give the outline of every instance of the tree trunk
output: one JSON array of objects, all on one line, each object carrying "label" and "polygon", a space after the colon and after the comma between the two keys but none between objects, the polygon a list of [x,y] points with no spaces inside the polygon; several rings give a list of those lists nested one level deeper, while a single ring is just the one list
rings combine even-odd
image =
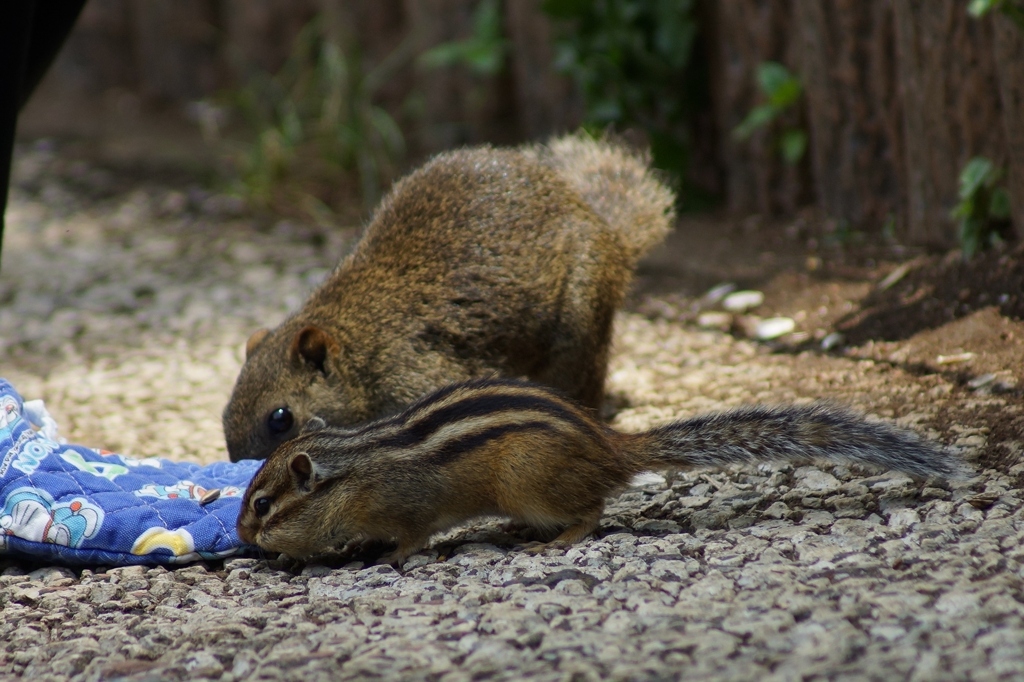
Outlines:
[{"label": "tree trunk", "polygon": [[133,88],[138,86],[138,71],[135,60],[131,58],[132,48],[131,14],[128,0],[92,0],[86,3],[71,34],[51,68],[48,78],[60,85],[59,91],[66,95],[96,94],[115,87]]},{"label": "tree trunk", "polygon": [[1013,223],[1018,238],[1024,237],[1024,31],[1005,16],[997,15],[993,19],[994,36],[993,51],[999,85],[1000,99],[1008,160],[1008,175],[1006,185],[1011,199]]},{"label": "tree trunk", "polygon": [[[720,162],[725,171],[725,191],[728,208],[737,213],[759,212],[765,214],[792,211],[805,201],[809,187],[804,168],[784,165],[778,152],[773,128],[758,131],[749,140],[736,140],[731,133],[752,108],[764,100],[755,81],[757,66],[766,60],[778,61],[792,68],[797,54],[791,32],[793,19],[791,2],[764,0],[733,0],[729,2],[711,2],[706,7],[706,26],[711,44],[717,46],[710,56],[713,107],[720,140]],[[799,125],[801,112],[791,112],[786,123]]]},{"label": "tree trunk", "polygon": [[582,101],[571,80],[557,73],[553,68],[555,31],[550,21],[539,9],[536,3],[522,2],[505,2],[506,33],[512,45],[509,61],[514,84],[515,107],[519,114],[520,129],[527,139],[544,139],[554,134],[579,127],[583,114]]},{"label": "tree trunk", "polygon": [[[494,79],[473,74],[464,66],[457,65],[431,69],[417,68],[414,89],[423,102],[422,119],[416,139],[421,151],[436,151],[489,140],[501,143],[515,141],[519,136],[511,76],[506,72]],[[473,13],[476,3],[471,0],[405,0],[406,25],[418,33],[419,53],[441,43],[468,39],[473,33]]]},{"label": "tree trunk", "polygon": [[144,95],[166,100],[179,101],[199,98],[223,85],[224,80],[219,70],[216,19],[212,4],[205,0],[135,0],[132,4],[134,39],[140,83]]},{"label": "tree trunk", "polygon": [[904,186],[908,206],[906,235],[909,241],[947,247],[956,243],[955,227],[948,214],[957,201],[959,171],[970,158],[979,154],[988,156],[998,163],[1004,159],[1002,129],[992,52],[992,31],[990,22],[974,20],[967,15],[964,4],[955,0],[894,0],[900,85],[904,104],[905,177]]},{"label": "tree trunk", "polygon": [[902,111],[895,83],[895,65],[892,51],[893,29],[890,3],[852,0],[796,0],[796,14],[802,40],[801,73],[805,89],[811,138],[810,148],[818,204],[827,215],[839,218],[860,227],[879,229],[885,220],[900,213],[901,138],[899,124]]},{"label": "tree trunk", "polygon": [[292,50],[295,38],[316,12],[315,0],[220,0],[227,63],[231,72],[233,85],[245,84],[249,69],[255,68],[267,73],[274,73],[282,66]]}]

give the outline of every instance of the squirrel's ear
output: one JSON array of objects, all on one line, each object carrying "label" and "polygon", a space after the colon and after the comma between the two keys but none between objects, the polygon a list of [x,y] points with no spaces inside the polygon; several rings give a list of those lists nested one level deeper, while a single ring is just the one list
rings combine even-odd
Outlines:
[{"label": "squirrel's ear", "polygon": [[262,328],[253,333],[249,338],[246,343],[245,349],[246,359],[250,357],[254,351],[270,332],[270,329]]},{"label": "squirrel's ear", "polygon": [[306,490],[310,489],[311,483],[315,483],[315,476],[314,467],[311,459],[307,453],[303,452],[299,452],[290,459],[289,464],[289,470],[292,477],[297,486]]},{"label": "squirrel's ear", "polygon": [[309,433],[321,430],[327,427],[326,423],[322,418],[314,416],[305,423],[300,432],[300,435]]},{"label": "squirrel's ear", "polygon": [[325,331],[315,326],[308,326],[297,333],[292,343],[291,350],[293,359],[300,360],[313,367],[322,374],[327,374],[326,362],[329,354],[336,354],[338,350],[338,343]]}]

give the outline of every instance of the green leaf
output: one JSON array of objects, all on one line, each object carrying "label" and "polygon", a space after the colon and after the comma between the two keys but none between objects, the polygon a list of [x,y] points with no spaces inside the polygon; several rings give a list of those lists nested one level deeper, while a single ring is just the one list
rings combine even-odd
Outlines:
[{"label": "green leaf", "polygon": [[657,58],[673,69],[682,70],[688,64],[693,51],[693,44],[697,35],[697,24],[692,20],[693,0],[660,0],[655,10],[653,45]]},{"label": "green leaf", "polygon": [[466,46],[462,59],[471,70],[480,75],[495,75],[502,70],[504,59],[504,42],[486,44],[474,41]]},{"label": "green leaf", "polygon": [[979,249],[982,244],[982,221],[975,218],[969,218],[962,221],[959,235],[961,245],[965,258],[971,258]]},{"label": "green leaf", "polygon": [[389,152],[393,156],[397,156],[403,154],[405,150],[404,137],[399,127],[392,117],[383,109],[379,107],[374,107],[371,112],[371,121],[373,126],[383,141]]},{"label": "green leaf", "polygon": [[792,78],[780,84],[777,89],[770,96],[770,102],[780,109],[788,108],[797,102],[802,94],[803,90],[801,82],[795,77]]},{"label": "green leaf", "polygon": [[595,102],[588,108],[588,118],[597,122],[609,123],[621,120],[623,116],[623,112],[620,103],[614,100],[609,99]]},{"label": "green leaf", "polygon": [[440,44],[426,51],[418,58],[418,62],[424,67],[428,69],[434,69],[446,67],[457,63],[462,60],[466,48],[463,42],[450,42]]},{"label": "green leaf", "polygon": [[763,62],[758,66],[757,79],[760,88],[768,97],[770,102],[778,108],[783,109],[792,105],[798,100],[802,93],[802,85],[798,77],[793,74],[784,66],[776,62]]},{"label": "green leaf", "polygon": [[331,81],[343,80],[347,78],[348,65],[346,59],[337,45],[333,43],[325,43],[321,52],[321,61],[323,65],[325,73],[325,77]]},{"label": "green leaf", "polygon": [[283,140],[289,147],[293,147],[299,144],[303,138],[303,125],[300,117],[293,102],[290,101],[285,103],[282,114],[281,129]]},{"label": "green leaf", "polygon": [[992,182],[994,173],[993,163],[985,157],[974,157],[964,167],[959,177],[959,196],[961,200],[972,199],[979,189]]},{"label": "green leaf", "polygon": [[760,88],[767,95],[772,96],[794,78],[790,71],[780,63],[771,61],[767,61],[759,64],[757,68],[756,78]]},{"label": "green leaf", "polygon": [[988,212],[990,217],[997,220],[1006,220],[1010,219],[1012,210],[1011,207],[1010,197],[1007,191],[1003,188],[995,188],[992,192],[990,200]]},{"label": "green leaf", "polygon": [[764,104],[755,107],[750,111],[746,117],[732,132],[734,138],[740,140],[748,139],[757,130],[766,126],[776,119],[780,112],[776,107],[771,104]]},{"label": "green leaf", "polygon": [[576,49],[571,45],[562,43],[555,46],[555,56],[553,62],[556,71],[563,73],[570,73],[577,63],[579,59]]},{"label": "green leaf", "polygon": [[998,9],[1004,4],[1004,0],[971,0],[971,1],[967,9],[968,14],[976,18],[980,17],[988,13],[994,9]]},{"label": "green leaf", "polygon": [[473,14],[474,26],[474,38],[478,40],[500,40],[502,31],[501,20],[501,9],[499,0],[481,0]]},{"label": "green leaf", "polygon": [[423,53],[418,60],[419,65],[430,70],[459,64],[463,64],[479,75],[488,76],[498,74],[504,66],[504,57],[508,47],[508,42],[502,38],[500,3],[496,0],[482,0],[474,12],[474,32],[472,37],[466,40],[441,43]]},{"label": "green leaf", "polygon": [[798,163],[803,157],[807,147],[808,141],[808,136],[804,131],[797,129],[789,129],[782,134],[779,142],[781,151],[783,158],[787,163],[792,165]]},{"label": "green leaf", "polygon": [[1004,171],[993,164],[991,160],[979,156],[971,159],[964,167],[959,176],[959,192],[960,200],[951,213],[952,217],[960,219],[959,235],[965,258],[969,258],[981,249],[999,242],[998,227],[995,222],[1009,220],[1011,213],[1010,197],[1004,188],[996,185],[1004,176]]},{"label": "green leaf", "polygon": [[961,219],[971,217],[975,212],[975,203],[972,195],[971,197],[960,200],[951,211],[950,216],[953,218]]}]

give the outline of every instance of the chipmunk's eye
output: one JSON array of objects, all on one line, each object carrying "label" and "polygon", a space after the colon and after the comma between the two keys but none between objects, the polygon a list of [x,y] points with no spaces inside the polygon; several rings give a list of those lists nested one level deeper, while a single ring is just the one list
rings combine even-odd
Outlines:
[{"label": "chipmunk's eye", "polygon": [[257,499],[253,503],[253,509],[258,517],[263,517],[270,511],[271,503],[271,499],[267,497],[262,497]]},{"label": "chipmunk's eye", "polygon": [[267,427],[272,434],[281,434],[290,430],[294,422],[294,418],[290,410],[286,407],[279,407],[270,413],[267,419]]}]

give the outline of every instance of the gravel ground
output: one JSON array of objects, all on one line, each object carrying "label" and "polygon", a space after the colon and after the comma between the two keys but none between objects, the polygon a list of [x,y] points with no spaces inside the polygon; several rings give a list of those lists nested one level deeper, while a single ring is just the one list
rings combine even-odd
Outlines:
[{"label": "gravel ground", "polygon": [[[716,680],[1019,679],[1024,676],[1024,520],[1019,485],[1024,476],[1019,429],[997,428],[1022,414],[1018,392],[963,389],[965,377],[880,361],[867,346],[840,355],[783,351],[660,316],[621,313],[609,385],[617,427],[632,431],[693,413],[747,403],[833,398],[939,438],[980,467],[978,477],[956,485],[852,468],[766,467],[690,473],[630,490],[610,503],[598,536],[568,550],[534,556],[513,551],[516,539],[492,521],[453,531],[402,567],[295,565],[242,558],[178,569],[41,567],[10,561],[0,564],[0,677],[58,679],[522,679],[712,679]],[[43,144],[20,150],[0,278],[0,372],[27,398],[43,397],[69,440],[130,454],[210,461],[225,458],[219,419],[251,330],[278,322],[330,268],[357,232],[286,223],[259,227],[231,199],[181,185],[167,186],[68,161]],[[1001,465],[985,469],[995,450]]]}]

